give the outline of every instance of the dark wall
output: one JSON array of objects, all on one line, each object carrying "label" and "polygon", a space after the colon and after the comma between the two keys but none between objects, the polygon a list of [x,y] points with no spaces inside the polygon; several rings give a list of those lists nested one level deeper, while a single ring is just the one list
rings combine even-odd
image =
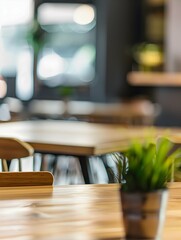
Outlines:
[{"label": "dark wall", "polygon": [[160,104],[161,108],[161,113],[157,119],[156,124],[156,125],[161,126],[170,126],[168,127],[175,126],[181,126],[181,88],[177,87],[160,87],[155,90],[155,95],[156,101]]},{"label": "dark wall", "polygon": [[97,55],[96,70],[97,74],[96,79],[92,86],[92,93],[91,91],[92,100],[97,101],[102,101],[106,102],[113,101],[118,101],[124,98],[129,98],[138,95],[148,95],[151,90],[131,87],[127,82],[127,73],[131,71],[133,62],[132,51],[134,45],[142,40],[143,36],[142,32],[143,28],[142,17],[143,17],[142,10],[142,2],[133,0],[97,0],[95,3],[97,11]]}]

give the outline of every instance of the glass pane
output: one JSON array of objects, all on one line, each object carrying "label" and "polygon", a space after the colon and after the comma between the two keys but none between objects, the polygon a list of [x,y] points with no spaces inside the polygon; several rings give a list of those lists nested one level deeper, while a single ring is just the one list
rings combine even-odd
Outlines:
[{"label": "glass pane", "polygon": [[17,67],[16,65],[18,58],[19,54],[21,51],[22,47],[27,46],[27,42],[26,40],[27,34],[30,29],[33,18],[33,14],[34,10],[33,0],[0,0],[0,57],[1,55],[0,62],[0,71],[3,75],[10,76],[15,76]]},{"label": "glass pane", "polygon": [[47,3],[41,5],[38,10],[38,20],[43,31],[42,46],[39,54],[37,74],[42,83],[50,87],[55,87],[61,85],[82,85],[90,83],[94,79],[95,73],[95,36],[96,16],[95,9],[92,5],[84,4],[76,4],[54,3]]}]

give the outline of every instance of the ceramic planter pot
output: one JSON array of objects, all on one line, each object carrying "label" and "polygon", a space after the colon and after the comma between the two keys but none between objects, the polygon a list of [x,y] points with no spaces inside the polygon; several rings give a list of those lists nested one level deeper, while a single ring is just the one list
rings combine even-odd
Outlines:
[{"label": "ceramic planter pot", "polygon": [[160,239],[161,234],[164,222],[167,203],[168,195],[168,190],[164,189],[166,190],[161,190],[148,193],[127,193],[120,190],[121,199],[123,215],[123,219],[125,230],[127,240],[128,239]]}]

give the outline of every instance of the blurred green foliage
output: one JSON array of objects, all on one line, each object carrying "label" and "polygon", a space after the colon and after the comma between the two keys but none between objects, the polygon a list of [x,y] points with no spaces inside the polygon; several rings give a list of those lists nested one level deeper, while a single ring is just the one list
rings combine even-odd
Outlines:
[{"label": "blurred green foliage", "polygon": [[134,141],[124,155],[117,153],[113,154],[115,158],[116,168],[116,173],[113,173],[115,181],[121,184],[121,190],[128,192],[148,192],[160,189],[163,189],[167,187],[167,183],[172,177],[174,169],[174,162],[175,163],[181,162],[181,149],[173,150],[173,144],[165,137],[163,138],[159,138],[156,142],[152,141],[145,141],[144,143],[140,141]]},{"label": "blurred green foliage", "polygon": [[35,55],[36,54],[38,54],[40,50],[44,43],[44,32],[41,27],[38,21],[36,20],[34,20],[29,31],[28,32],[26,37],[27,39],[28,44],[29,44],[33,47]]},{"label": "blurred green foliage", "polygon": [[66,98],[70,98],[72,95],[74,91],[74,87],[72,86],[59,86],[58,88],[58,92],[60,96],[64,99]]},{"label": "blurred green foliage", "polygon": [[133,55],[135,60],[139,65],[139,70],[142,71],[152,71],[156,68],[161,66],[162,65],[164,61],[164,57],[163,50],[158,44],[144,43],[142,43],[135,46],[134,45],[133,51]]}]

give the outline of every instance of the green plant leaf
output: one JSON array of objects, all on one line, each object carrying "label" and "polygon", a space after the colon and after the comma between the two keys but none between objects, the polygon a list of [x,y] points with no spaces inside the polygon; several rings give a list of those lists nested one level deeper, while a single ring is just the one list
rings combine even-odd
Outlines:
[{"label": "green plant leaf", "polygon": [[130,192],[148,192],[168,187],[167,186],[167,181],[172,179],[173,172],[179,170],[181,174],[181,149],[174,150],[173,145],[168,139],[167,137],[157,139],[154,143],[152,138],[146,139],[145,142],[136,140],[132,143],[128,149],[124,154],[124,157],[122,154],[118,153],[113,154],[115,161],[117,173],[113,173],[115,177],[116,181],[122,184],[122,190]]}]

